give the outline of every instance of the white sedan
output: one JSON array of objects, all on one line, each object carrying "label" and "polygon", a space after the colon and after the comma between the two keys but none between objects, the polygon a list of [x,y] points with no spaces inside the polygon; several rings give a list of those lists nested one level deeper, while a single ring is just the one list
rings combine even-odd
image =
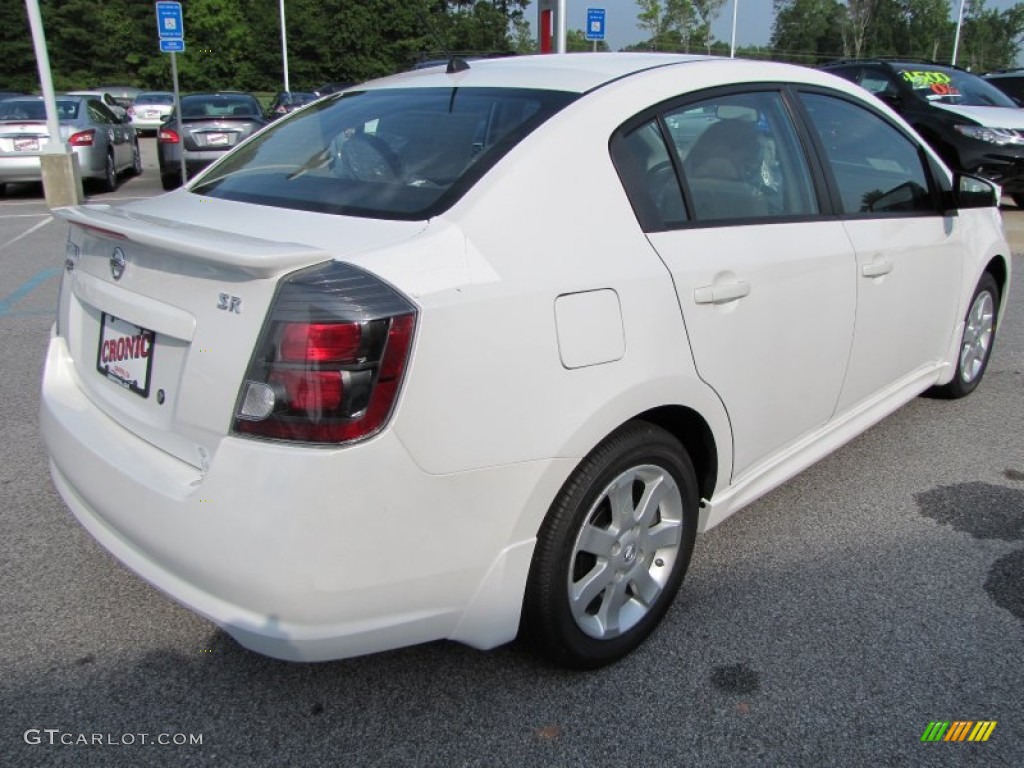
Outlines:
[{"label": "white sedan", "polygon": [[330,96],[256,134],[177,192],[116,207],[85,206],[61,210],[70,228],[58,313],[44,368],[41,420],[54,482],[70,509],[99,542],[144,578],[257,651],[294,661],[339,658],[448,637],[484,650],[521,636],[558,664],[587,668],[612,662],[636,647],[661,621],[684,577],[697,533],[707,530],[925,391],[958,398],[978,386],[990,356],[1010,278],[1010,258],[992,184],[951,172],[899,117],[858,87],[822,72],[787,65],[675,55],[573,54],[476,61],[406,73]]}]

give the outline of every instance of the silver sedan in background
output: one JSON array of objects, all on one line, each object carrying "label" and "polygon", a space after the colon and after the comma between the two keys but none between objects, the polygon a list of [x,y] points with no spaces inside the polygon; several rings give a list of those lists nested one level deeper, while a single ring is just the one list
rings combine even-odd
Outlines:
[{"label": "silver sedan in background", "polygon": [[174,96],[173,92],[157,91],[139,93],[132,106],[128,108],[128,114],[131,119],[131,123],[138,133],[149,132],[156,133],[173,110],[174,104]]},{"label": "silver sedan in background", "polygon": [[[119,174],[138,175],[143,171],[136,129],[118,118],[99,100],[87,97],[59,96],[56,102],[59,118],[61,139],[71,145],[76,155],[83,180],[95,180],[98,190],[108,192],[116,188]],[[44,102],[41,96],[14,98],[0,101],[0,194],[8,183],[41,181],[40,152],[49,139]]]}]

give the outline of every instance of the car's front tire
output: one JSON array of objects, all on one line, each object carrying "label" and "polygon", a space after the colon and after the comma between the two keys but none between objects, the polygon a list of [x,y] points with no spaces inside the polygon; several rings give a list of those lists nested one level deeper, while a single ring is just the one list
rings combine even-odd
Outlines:
[{"label": "car's front tire", "polygon": [[682,582],[693,548],[697,524],[699,493],[693,466],[682,444],[668,432],[652,424],[639,421],[627,423],[603,441],[578,466],[559,493],[541,527],[527,583],[520,636],[543,655],[561,666],[583,669],[595,668],[615,661],[636,648],[660,622]]},{"label": "car's front tire", "polygon": [[1020,208],[1024,209],[1024,194],[1018,193],[1016,194],[1011,194],[1010,196],[1016,206]]},{"label": "car's front tire", "polygon": [[958,351],[955,376],[948,384],[931,388],[929,395],[951,399],[964,397],[974,391],[982,379],[990,359],[995,336],[1000,297],[999,288],[993,276],[987,272],[982,275],[970,302]]}]

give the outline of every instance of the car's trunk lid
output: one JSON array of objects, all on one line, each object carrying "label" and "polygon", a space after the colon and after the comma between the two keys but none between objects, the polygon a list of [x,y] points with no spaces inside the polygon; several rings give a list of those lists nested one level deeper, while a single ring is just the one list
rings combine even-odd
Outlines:
[{"label": "car's trunk lid", "polygon": [[[203,469],[230,428],[241,381],[281,277],[293,270],[406,240],[422,230],[424,222],[385,222],[339,217],[315,217],[315,222],[295,213],[203,198],[184,192],[161,198],[161,206],[84,206],[57,210],[55,214],[71,223],[65,276],[60,298],[58,330],[67,340],[79,386],[100,409],[135,435],[188,463]],[[284,241],[274,233],[303,231],[303,223],[309,226],[304,242]]]}]

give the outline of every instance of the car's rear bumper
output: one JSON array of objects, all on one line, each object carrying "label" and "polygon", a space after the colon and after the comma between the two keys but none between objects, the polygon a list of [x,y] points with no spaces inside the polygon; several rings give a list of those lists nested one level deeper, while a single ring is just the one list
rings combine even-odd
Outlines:
[{"label": "car's rear bumper", "polygon": [[[40,154],[21,154],[17,155],[9,153],[0,158],[0,183],[40,182],[42,178]],[[80,172],[83,178],[100,178],[104,176],[105,156],[98,152],[92,147],[74,147],[73,152],[77,156]]]},{"label": "car's rear bumper", "polygon": [[225,629],[245,646],[290,661],[338,658],[450,637],[484,649],[514,638],[534,539],[515,540],[513,530],[521,512],[541,494],[534,493],[553,462],[532,462],[449,475],[430,475],[420,470],[391,430],[366,443],[340,450],[297,447],[225,436],[204,470],[166,454],[121,427],[83,394],[64,339],[54,336],[48,352],[42,387],[41,430],[51,456],[51,471],[56,487],[76,517],[104,547],[150,583]]},{"label": "car's rear bumper", "polygon": [[0,157],[0,183],[37,182],[41,180],[41,169],[40,156],[36,154],[8,154]]}]

